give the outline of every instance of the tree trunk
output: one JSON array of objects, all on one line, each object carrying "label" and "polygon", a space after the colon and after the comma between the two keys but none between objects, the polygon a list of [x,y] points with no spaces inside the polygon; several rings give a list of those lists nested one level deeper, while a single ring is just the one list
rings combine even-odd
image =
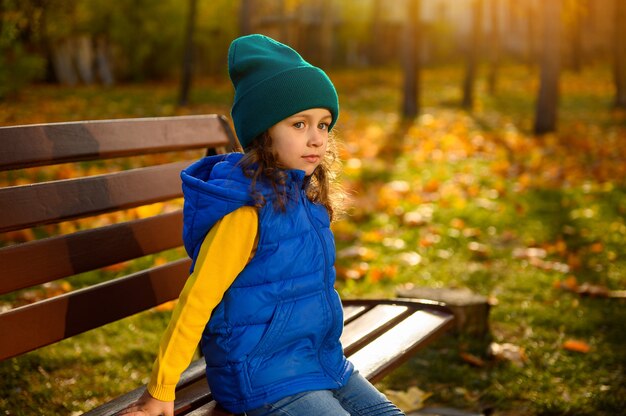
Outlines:
[{"label": "tree trunk", "polygon": [[189,92],[191,87],[193,68],[193,50],[194,48],[193,37],[195,29],[195,25],[197,5],[197,0],[189,0],[188,5],[189,9],[187,18],[184,45],[184,53],[182,69],[182,75],[180,88],[179,103],[180,106],[186,106],[188,103]]},{"label": "tree trunk", "polygon": [[419,80],[420,66],[419,46],[420,42],[420,27],[421,23],[420,12],[421,0],[409,0],[407,4],[407,11],[408,17],[405,22],[404,37],[403,65],[404,71],[403,101],[402,112],[403,117],[409,119],[416,117],[419,112],[419,90],[420,84]]},{"label": "tree trunk", "polygon": [[369,51],[370,55],[369,58],[373,66],[378,66],[383,62],[381,50],[382,28],[382,0],[375,0],[372,2],[371,29],[371,39]]},{"label": "tree trunk", "polygon": [[535,38],[536,22],[540,15],[539,11],[535,9],[534,3],[528,3],[527,10],[527,66],[530,72],[532,71],[536,62],[537,55]]},{"label": "tree trunk", "polygon": [[285,0],[278,0],[278,4],[277,8],[279,17],[280,25],[280,31],[281,41],[287,44],[290,44],[289,33],[289,28],[290,24],[286,9],[286,5]]},{"label": "tree trunk", "polygon": [[66,85],[73,86],[78,83],[78,77],[73,62],[73,58],[74,52],[72,43],[67,39],[58,41],[52,46],[52,61],[56,78],[61,84]]},{"label": "tree trunk", "polygon": [[571,69],[578,74],[581,71],[583,58],[581,24],[583,9],[584,5],[580,3],[583,0],[577,0],[570,4],[572,9],[571,12],[570,32],[571,52],[570,61]]},{"label": "tree trunk", "polygon": [[472,5],[472,30],[470,38],[470,43],[468,47],[465,76],[463,84],[463,91],[462,106],[467,109],[471,109],[473,107],[474,97],[474,87],[476,75],[476,70],[479,58],[479,51],[481,39],[482,25],[482,20],[483,0],[473,0]]},{"label": "tree trunk", "polygon": [[488,75],[488,91],[490,95],[495,95],[497,87],[497,79],[499,66],[500,44],[500,7],[499,9],[500,0],[491,0],[490,4],[491,22],[490,51],[490,67]]},{"label": "tree trunk", "polygon": [[331,67],[333,59],[333,44],[334,26],[333,15],[334,17],[333,8],[333,2],[330,0],[323,0],[321,6],[322,10],[321,29],[320,37],[321,45],[321,57],[320,62],[322,68],[327,69]]},{"label": "tree trunk", "polygon": [[90,36],[83,35],[75,39],[76,47],[76,62],[77,72],[84,84],[89,85],[93,84],[94,78],[93,70],[94,56],[93,42]]},{"label": "tree trunk", "polygon": [[624,23],[626,20],[626,5],[623,0],[614,0],[615,13],[615,26],[614,30],[615,34],[614,43],[614,65],[616,92],[615,104],[616,108],[626,109],[626,26]]},{"label": "tree trunk", "polygon": [[543,21],[542,25],[543,29],[542,37],[543,41],[543,48],[541,60],[541,64],[540,85],[536,110],[534,130],[535,134],[541,134],[556,131],[559,90],[558,86],[559,82],[560,62],[560,48],[562,0],[550,0],[542,3],[543,12],[542,15]]},{"label": "tree trunk", "polygon": [[104,36],[100,36],[96,41],[96,67],[99,78],[103,85],[110,86],[114,84],[114,78],[113,73],[111,69],[109,47],[108,39]]},{"label": "tree trunk", "polygon": [[252,25],[251,21],[252,11],[252,0],[241,0],[239,16],[239,30],[240,36],[248,35],[252,33]]}]

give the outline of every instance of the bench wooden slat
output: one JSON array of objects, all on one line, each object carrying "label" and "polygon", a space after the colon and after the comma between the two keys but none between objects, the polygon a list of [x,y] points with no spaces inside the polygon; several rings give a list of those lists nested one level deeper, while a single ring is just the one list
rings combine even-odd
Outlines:
[{"label": "bench wooden slat", "polygon": [[404,306],[392,305],[383,305],[376,306],[346,325],[340,339],[346,354],[349,355],[358,349],[364,344],[394,324],[399,317],[408,309]]},{"label": "bench wooden slat", "polygon": [[228,412],[221,408],[217,407],[217,404],[214,400],[187,414],[187,416],[232,416],[232,414]]},{"label": "bench wooden slat", "polygon": [[0,294],[7,293],[84,272],[155,253],[182,245],[182,209],[173,212],[152,217],[108,226],[16,245],[0,248]]},{"label": "bench wooden slat", "polygon": [[350,360],[364,377],[375,383],[410,358],[411,354],[428,344],[429,340],[445,330],[452,324],[453,316],[431,311],[421,310],[413,313],[406,319],[349,357]]},{"label": "bench wooden slat", "polygon": [[129,208],[175,198],[182,196],[180,180],[180,171],[190,165],[193,161],[185,161],[77,179],[63,180],[38,184],[0,188],[0,232],[13,230],[109,212],[113,210]]},{"label": "bench wooden slat", "polygon": [[179,388],[189,385],[201,378],[205,378],[205,363],[204,359],[199,359],[192,362],[189,366],[183,373],[181,377],[177,386]]},{"label": "bench wooden slat", "polygon": [[11,334],[11,337],[0,337],[0,360],[14,356],[69,337],[134,314],[173,299],[177,298],[188,276],[188,271],[191,263],[189,259],[183,259],[157,267],[52,298],[45,301],[17,308],[4,313],[0,322],[0,334]]},{"label": "bench wooden slat", "polygon": [[203,405],[211,401],[211,395],[209,394],[210,390],[205,376],[200,378],[194,383],[177,390],[176,394],[175,411],[177,413],[186,413]]},{"label": "bench wooden slat", "polygon": [[134,402],[142,395],[144,391],[143,387],[128,392],[116,397],[115,399],[87,412],[83,413],[83,416],[109,416],[114,414],[125,407],[126,405]]},{"label": "bench wooden slat", "polygon": [[[178,391],[194,384],[204,379],[206,391],[200,392],[198,398],[201,400],[207,401],[210,394],[206,381],[205,372],[205,363],[204,359],[199,359],[192,362],[188,368],[183,373],[177,386],[177,401],[179,400]],[[130,403],[136,400],[144,390],[144,386],[127,393],[84,414],[86,416],[103,416],[110,415],[120,410]]]},{"label": "bench wooden slat", "polygon": [[349,322],[367,309],[366,308],[365,306],[345,306],[344,309],[344,323],[348,323]]},{"label": "bench wooden slat", "polygon": [[190,116],[71,122],[4,127],[0,128],[0,170],[6,170],[68,162],[131,156],[152,153],[204,148],[225,147],[232,149],[234,145],[234,138],[223,117],[215,115]]}]

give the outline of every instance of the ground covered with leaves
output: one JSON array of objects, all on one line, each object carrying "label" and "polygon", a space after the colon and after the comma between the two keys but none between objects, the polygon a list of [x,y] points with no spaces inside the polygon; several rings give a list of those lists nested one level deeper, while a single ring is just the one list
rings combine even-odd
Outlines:
[{"label": "ground covered with leaves", "polygon": [[[337,71],[331,75],[339,90],[342,107],[337,130],[344,167],[342,181],[349,195],[348,214],[334,225],[338,249],[338,288],[343,297],[391,297],[405,287],[467,288],[490,299],[490,333],[485,337],[450,335],[433,343],[380,384],[408,409],[421,406],[451,406],[473,411],[490,409],[497,415],[616,415],[626,410],[626,311],[623,297],[626,286],[626,113],[611,110],[612,84],[608,68],[590,68],[579,74],[563,73],[559,133],[540,137],[530,135],[537,74],[522,67],[503,67],[496,96],[487,96],[481,83],[477,85],[477,102],[472,113],[458,108],[462,72],[444,67],[423,72],[422,112],[416,120],[402,121],[399,115],[401,76],[396,70]],[[168,320],[170,307],[162,307],[0,364],[0,408],[11,414],[76,414],[147,381],[159,336]],[[121,86],[106,90],[93,87],[66,90],[42,85],[0,105],[0,124],[213,112],[228,113],[230,87],[225,79],[205,80],[195,86],[194,105],[182,110],[175,107],[176,84]],[[80,278],[95,280],[112,277],[121,270],[107,270]],[[57,291],[70,290],[83,284],[80,279],[58,283]],[[2,187],[20,180],[18,174],[0,177]],[[143,261],[161,262],[176,254],[166,253]],[[65,177],[72,172],[62,171],[51,174]],[[18,299],[5,299],[5,308]]]}]

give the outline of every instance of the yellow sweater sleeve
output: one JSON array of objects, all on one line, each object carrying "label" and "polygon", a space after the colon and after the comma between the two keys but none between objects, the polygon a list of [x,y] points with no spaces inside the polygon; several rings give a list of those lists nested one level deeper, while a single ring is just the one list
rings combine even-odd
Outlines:
[{"label": "yellow sweater sleeve", "polygon": [[193,273],[189,277],[181,293],[170,322],[161,340],[156,360],[153,366],[151,379],[147,387],[148,391],[154,398],[164,401],[172,401],[175,397],[175,388],[181,374],[189,364],[213,310],[220,302],[225,292],[248,262],[255,248],[258,225],[258,217],[255,207],[242,207],[224,217],[210,230],[201,246]]}]

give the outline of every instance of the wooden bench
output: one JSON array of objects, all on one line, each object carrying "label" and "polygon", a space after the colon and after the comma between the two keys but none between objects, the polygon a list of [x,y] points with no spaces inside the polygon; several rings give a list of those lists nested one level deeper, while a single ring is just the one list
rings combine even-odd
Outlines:
[{"label": "wooden bench", "polygon": [[[226,120],[216,115],[43,124],[0,128],[0,171],[115,158],[132,158],[142,155],[171,152],[178,158],[192,153],[192,159],[163,163],[163,157],[143,157],[140,167],[123,168],[125,164],[134,166],[137,162],[111,164],[122,168],[118,171],[91,176],[81,173],[69,179],[44,181],[0,188],[0,232],[6,233],[56,224],[176,199],[182,196],[179,172],[199,156],[227,152],[239,146]],[[132,315],[177,298],[187,278],[190,261],[185,257],[23,306],[0,313],[0,360],[16,356]],[[182,246],[182,210],[176,209],[141,218],[119,221],[92,228],[7,245],[5,233],[4,247],[0,248],[0,296]],[[447,307],[435,302],[410,300],[345,300],[344,305],[346,326],[342,339],[346,354],[366,377],[375,382],[405,361],[417,350],[451,326],[453,318]],[[200,415],[226,415],[213,400],[204,376],[204,361],[199,359],[187,369],[179,383],[176,404],[177,414]],[[139,388],[89,412],[88,415],[110,415],[135,399],[143,390]],[[158,164],[145,166],[147,160]]]}]

